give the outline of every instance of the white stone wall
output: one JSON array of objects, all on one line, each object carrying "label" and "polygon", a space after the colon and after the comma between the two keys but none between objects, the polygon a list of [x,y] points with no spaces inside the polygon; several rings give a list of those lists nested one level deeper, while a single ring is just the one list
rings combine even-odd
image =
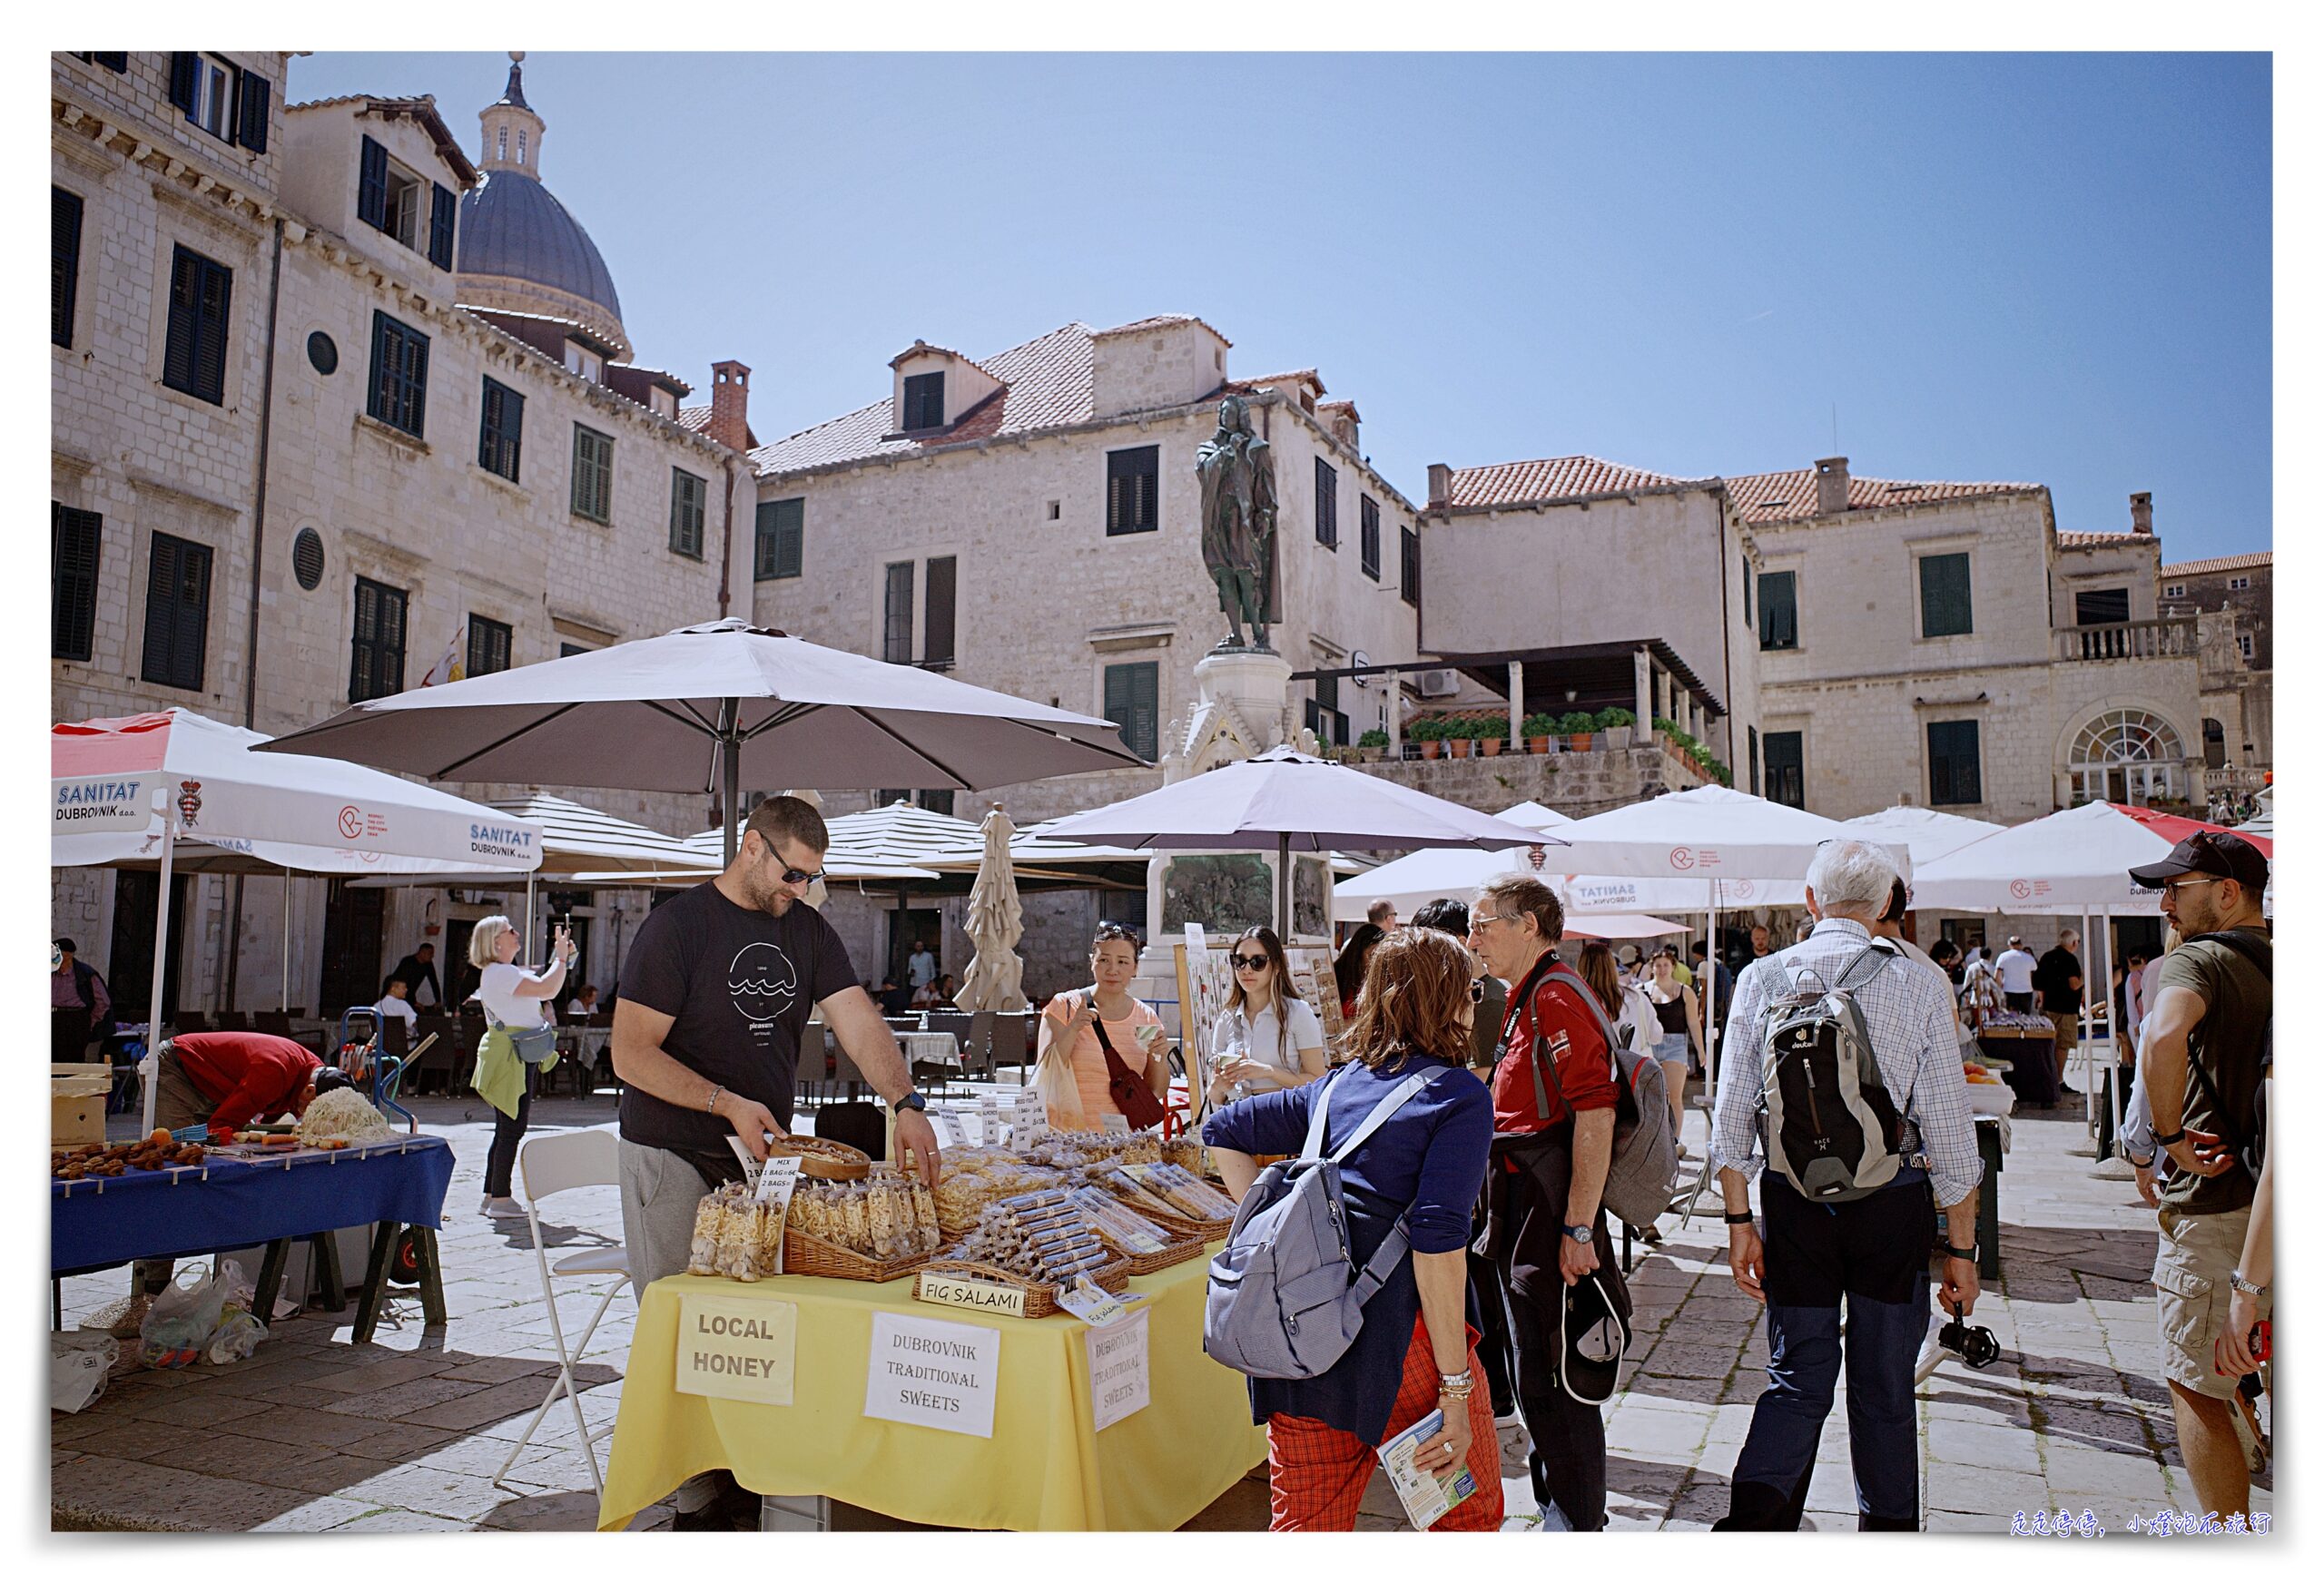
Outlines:
[{"label": "white stone wall", "polygon": [[[956,678],[1042,703],[1102,715],[1108,664],[1157,663],[1160,723],[1188,717],[1194,697],[1193,665],[1226,631],[1202,557],[1195,448],[1216,431],[1216,408],[1206,403],[1152,418],[924,457],[762,479],[760,499],[805,498],[803,576],[755,584],[755,619],[819,643],[872,655],[881,653],[885,565],[914,562],[914,659],[924,653],[928,558],[957,557]],[[1307,417],[1283,403],[1255,401],[1254,420],[1275,446],[1280,509],[1278,557],[1283,619],[1270,643],[1299,669],[1342,664],[1358,648],[1381,664],[1413,658],[1414,611],[1397,595],[1396,532],[1413,519],[1406,504]],[[1161,448],[1158,530],[1108,537],[1105,532],[1106,452],[1148,444]],[[1108,772],[998,791],[1019,825],[1154,788],[1158,772]],[[1315,456],[1322,449],[1338,471],[1340,545],[1335,552],[1315,541]],[[1376,584],[1359,570],[1358,497],[1366,492],[1381,504],[1384,565]],[[1357,705],[1385,694],[1341,688],[1353,734],[1374,723],[1354,717]],[[834,812],[864,805],[840,796]]]},{"label": "white stone wall", "polygon": [[1101,334],[1094,340],[1093,412],[1100,418],[1177,407],[1199,400],[1226,379],[1226,342],[1204,323],[1182,320],[1121,334]]}]

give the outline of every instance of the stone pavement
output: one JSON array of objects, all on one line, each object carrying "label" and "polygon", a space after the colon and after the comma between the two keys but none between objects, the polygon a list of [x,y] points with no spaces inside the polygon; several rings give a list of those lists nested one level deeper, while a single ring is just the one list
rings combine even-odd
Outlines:
[{"label": "stone pavement", "polygon": [[[442,1238],[448,1326],[425,1333],[415,1291],[393,1301],[374,1344],[350,1345],[352,1310],[282,1321],[254,1358],[236,1365],[120,1373],[100,1401],[80,1414],[52,1413],[52,1512],[55,1528],[355,1532],[594,1528],[596,1502],[567,1408],[560,1403],[499,1487],[491,1480],[549,1386],[554,1355],[525,1222],[488,1223],[477,1214],[489,1114],[474,1099],[419,1101],[423,1125],[451,1140],[457,1161]],[[2019,1509],[2090,1507],[2111,1531],[2134,1509],[2193,1505],[2155,1367],[2152,1220],[2127,1183],[2098,1174],[2078,1117],[2019,1117],[2003,1179],[2003,1274],[1973,1316],[1996,1332],[2005,1356],[1984,1372],[1949,1360],[1920,1391],[1924,1505],[1929,1529],[2006,1532]],[[1704,1529],[1725,1510],[1728,1474],[1763,1380],[1764,1326],[1728,1277],[1715,1210],[1641,1255],[1632,1277],[1637,1332],[1622,1391],[1608,1407],[1610,1519],[1615,1528]],[[1827,1426],[1808,1502],[1811,1529],[1854,1530],[1844,1390]],[[635,1306],[617,1297],[578,1372],[592,1428],[615,1414]],[[585,1189],[554,1201],[553,1249],[620,1236],[613,1189]],[[1197,1529],[1261,1529],[1267,1519],[1264,1468],[1187,1526]],[[606,1124],[611,1096],[537,1101],[536,1131]],[[121,1296],[127,1274],[117,1271],[65,1283],[67,1325]],[[1531,1510],[1521,1430],[1504,1431],[1504,1491],[1512,1527]],[[1402,1528],[1401,1509],[1383,1477],[1374,1477],[1359,1527]],[[559,1295],[568,1335],[576,1333],[602,1288],[574,1281]],[[847,1509],[835,1516],[842,1529],[902,1526]],[[667,1527],[667,1505],[640,1514],[636,1528]],[[1689,1113],[1689,1141],[1699,1150],[1700,1113]]]}]

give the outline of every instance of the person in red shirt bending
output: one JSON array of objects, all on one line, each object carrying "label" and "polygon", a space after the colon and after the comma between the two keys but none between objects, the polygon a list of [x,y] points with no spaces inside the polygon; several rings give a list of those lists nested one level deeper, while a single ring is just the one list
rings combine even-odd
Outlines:
[{"label": "person in red shirt bending", "polygon": [[173,1131],[206,1122],[213,1134],[227,1132],[283,1115],[302,1116],[316,1094],[351,1085],[345,1073],[326,1065],[307,1047],[287,1037],[254,1032],[222,1031],[180,1035],[164,1044],[159,1057],[155,1097],[155,1126]]},{"label": "person in red shirt bending", "polygon": [[1528,1460],[1539,1513],[1534,1531],[1597,1531],[1605,1522],[1605,1435],[1599,1407],[1613,1391],[1630,1307],[1600,1204],[1611,1154],[1619,1093],[1605,1020],[1585,983],[1555,955],[1562,932],[1562,907],[1554,892],[1533,878],[1510,875],[1483,887],[1471,913],[1470,944],[1492,973],[1509,983],[1508,1007],[1492,1079],[1495,1136],[1486,1190],[1488,1253],[1503,1290],[1516,1400],[1534,1447]]}]

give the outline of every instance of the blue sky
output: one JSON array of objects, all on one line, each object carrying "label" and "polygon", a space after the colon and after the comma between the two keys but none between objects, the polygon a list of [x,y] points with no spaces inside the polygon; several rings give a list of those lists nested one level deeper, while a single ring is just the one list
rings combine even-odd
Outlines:
[{"label": "blue sky", "polygon": [[[753,427],[767,440],[885,395],[888,359],[916,337],[985,355],[1076,319],[1098,327],[1162,311],[1198,312],[1235,342],[1230,372],[1318,367],[1332,394],[1358,402],[1374,465],[1416,499],[1432,460],[1462,466],[1577,451],[1689,477],[1805,467],[1837,444],[1859,476],[2046,482],[2063,529],[2127,530],[2129,492],[2150,488],[2171,561],[2271,545],[2271,71],[2266,56],[679,55],[532,54],[527,94],[548,123],[542,173],[606,253],[639,359],[707,388],[710,361],[734,355],[753,367]],[[323,54],[293,63],[293,101],[354,92],[432,93],[468,147],[507,75],[504,55]]]}]

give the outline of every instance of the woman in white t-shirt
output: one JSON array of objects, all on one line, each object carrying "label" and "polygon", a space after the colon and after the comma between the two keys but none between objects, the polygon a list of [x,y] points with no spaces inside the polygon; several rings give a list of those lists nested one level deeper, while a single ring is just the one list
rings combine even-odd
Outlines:
[{"label": "woman in white t-shirt", "polygon": [[1268,927],[1246,929],[1229,948],[1235,987],[1211,1036],[1217,1067],[1207,1096],[1214,1106],[1254,1094],[1301,1086],[1326,1074],[1325,1037],[1317,1013],[1291,986],[1287,962],[1278,936]]},{"label": "woman in white t-shirt", "polygon": [[[495,915],[476,923],[469,939],[470,963],[482,970],[476,996],[491,1023],[513,1031],[551,1025],[550,1008],[576,950],[566,926],[557,926],[549,967],[536,975],[515,964],[522,939],[506,916]],[[510,1194],[517,1149],[527,1127],[537,1068],[527,1063],[523,1068],[523,1086],[513,1110],[502,1112],[495,1101],[495,1133],[487,1161],[483,1213],[492,1218],[523,1218],[524,1212]]]}]

